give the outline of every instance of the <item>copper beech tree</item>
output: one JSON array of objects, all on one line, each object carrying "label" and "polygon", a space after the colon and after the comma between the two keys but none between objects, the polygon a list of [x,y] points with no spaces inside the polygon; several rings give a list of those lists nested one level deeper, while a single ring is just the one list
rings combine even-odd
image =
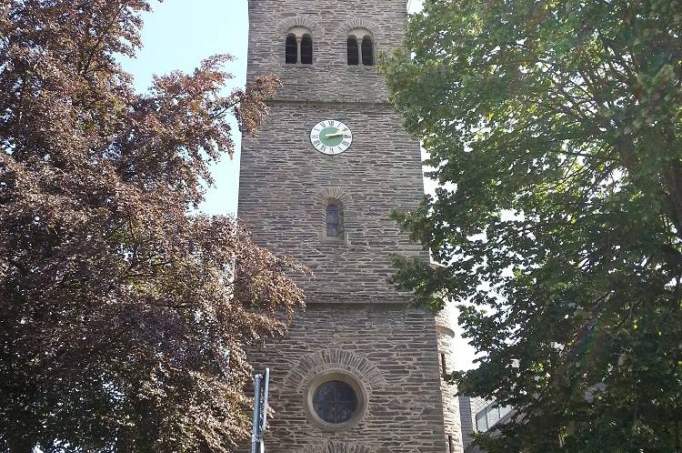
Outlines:
[{"label": "copper beech tree", "polygon": [[235,115],[243,132],[253,132],[266,110],[265,101],[279,83],[274,79],[261,79],[248,89],[221,94],[228,75],[220,69],[227,56],[208,58],[191,76],[178,72],[156,78],[147,94],[135,93],[129,76],[116,61],[117,55],[132,55],[140,43],[141,13],[150,9],[146,0],[0,0],[0,421],[0,450],[23,453],[38,447],[43,451],[231,451],[249,430],[247,389],[251,370],[245,358],[244,347],[262,338],[284,333],[287,316],[304,301],[301,291],[283,273],[296,265],[259,248],[231,218],[196,215],[205,183],[211,183],[209,165],[234,148],[229,120]]}]

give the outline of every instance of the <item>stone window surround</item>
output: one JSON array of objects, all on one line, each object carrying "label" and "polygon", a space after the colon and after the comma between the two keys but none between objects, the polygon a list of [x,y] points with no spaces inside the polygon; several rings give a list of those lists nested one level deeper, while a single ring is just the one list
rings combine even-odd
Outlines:
[{"label": "stone window surround", "polygon": [[[293,30],[300,29],[307,30],[313,40],[313,64],[285,64],[284,54],[279,46],[275,46],[278,51],[271,55],[277,58],[270,62],[280,64],[288,70],[309,70],[315,67],[315,63],[319,54],[318,50],[324,53],[328,52],[328,48],[319,49],[317,36],[329,36],[334,48],[343,49],[343,53],[339,55],[339,64],[343,63],[343,67],[350,71],[358,71],[375,73],[374,65],[366,66],[362,64],[354,65],[347,65],[346,54],[347,39],[352,30],[366,30],[372,40],[375,64],[379,55],[381,46],[380,41],[385,38],[381,28],[374,22],[368,19],[356,18],[342,22],[338,28],[331,30],[321,29],[319,23],[304,15],[282,19],[272,30],[273,34],[273,42],[279,42]],[[297,41],[301,41],[297,36]]]},{"label": "stone window surround", "polygon": [[[373,35],[367,28],[361,27],[356,27],[348,32],[348,38],[354,38],[357,44],[358,58],[358,65],[350,65],[353,66],[374,66],[375,62],[376,55],[375,46],[375,40]],[[372,64],[368,65],[363,63],[363,58],[362,45],[365,38],[369,38],[372,48]]]},{"label": "stone window surround", "polygon": [[[329,369],[317,375],[310,380],[305,391],[305,409],[310,421],[325,431],[331,431],[335,432],[349,430],[356,426],[364,417],[367,411],[368,401],[368,393],[361,381],[348,371],[341,369]],[[314,409],[313,400],[315,392],[319,386],[330,381],[340,381],[346,383],[355,391],[357,398],[357,408],[352,416],[348,421],[341,423],[330,423],[321,419]]]},{"label": "stone window surround", "polygon": [[[303,409],[309,424],[324,431],[331,432],[345,431],[351,429],[361,422],[369,412],[372,391],[376,388],[385,388],[389,383],[386,377],[375,365],[362,354],[342,349],[326,349],[301,356],[299,362],[292,366],[283,382],[282,388],[300,395]],[[338,425],[326,423],[314,414],[312,403],[314,392],[318,385],[329,380],[341,380],[350,384],[355,389],[358,396],[358,408],[354,417],[348,422]]]},{"label": "stone window surround", "polygon": [[[320,225],[320,241],[327,244],[333,244],[343,246],[349,245],[348,230],[349,223],[352,218],[352,214],[349,210],[349,207],[352,206],[352,199],[348,193],[343,189],[339,187],[329,187],[317,194],[317,204],[320,215],[319,219]],[[327,223],[326,212],[327,208],[330,203],[337,203],[341,209],[342,233],[336,237],[329,237],[327,234]]]},{"label": "stone window surround", "polygon": [[[325,224],[323,233],[323,237],[326,241],[345,242],[347,241],[344,216],[345,212],[345,207],[343,202],[337,198],[329,198],[326,200],[325,217]],[[337,210],[337,224],[338,234],[335,236],[329,236],[329,220],[328,218],[330,206],[336,206]]]},{"label": "stone window surround", "polygon": [[290,28],[286,34],[287,38],[292,35],[296,38],[297,47],[296,58],[296,65],[302,65],[302,53],[301,44],[305,35],[311,38],[313,50],[312,56],[312,60],[310,63],[306,63],[305,66],[311,66],[314,61],[315,52],[314,51],[314,44],[313,35],[310,29],[306,27],[298,25]]}]

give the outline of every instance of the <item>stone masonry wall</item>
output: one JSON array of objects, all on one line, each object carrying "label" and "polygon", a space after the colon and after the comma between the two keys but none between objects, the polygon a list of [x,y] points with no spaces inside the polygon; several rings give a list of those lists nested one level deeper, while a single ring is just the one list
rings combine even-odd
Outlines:
[{"label": "stone masonry wall", "polygon": [[[400,129],[400,117],[387,106],[343,104],[274,103],[266,123],[256,138],[245,138],[243,143],[240,184],[239,217],[253,230],[256,240],[277,253],[291,255],[310,267],[314,275],[298,279],[311,302],[377,303],[406,302],[406,297],[398,293],[388,280],[395,271],[391,261],[392,254],[428,256],[419,245],[410,242],[390,216],[392,209],[405,210],[414,209],[424,195],[419,145]],[[309,132],[318,121],[332,118],[343,122],[353,130],[354,139],[351,149],[338,156],[326,156],[314,150],[310,143]],[[326,203],[329,198],[339,199],[343,203],[345,240],[324,240]]]},{"label": "stone masonry wall", "polygon": [[[307,311],[296,319],[288,336],[279,342],[272,342],[251,354],[252,360],[261,366],[269,366],[272,372],[270,400],[274,414],[266,438],[267,451],[275,453],[341,452],[394,453],[442,453],[446,451],[442,420],[437,353],[434,347],[434,319],[422,310],[393,305],[339,305],[317,304],[308,307]],[[337,432],[325,430],[312,422],[305,402],[308,385],[317,374],[331,370],[339,370],[354,375],[365,389],[368,402],[365,415],[354,428]]]},{"label": "stone masonry wall", "polygon": [[[400,45],[406,20],[406,0],[249,0],[250,27],[248,81],[265,74],[276,74],[284,86],[270,103],[270,114],[256,137],[243,137],[238,216],[253,232],[255,240],[278,254],[294,257],[310,268],[313,274],[293,276],[305,291],[308,310],[296,317],[286,338],[268,343],[249,356],[257,368],[271,367],[271,404],[275,412],[266,438],[267,450],[278,453],[447,453],[447,433],[459,434],[453,420],[449,389],[441,386],[438,333],[434,314],[411,306],[409,294],[400,294],[388,280],[395,273],[391,259],[394,254],[415,256],[428,261],[428,253],[410,241],[390,217],[391,210],[413,210],[424,196],[419,143],[401,128],[402,118],[388,105],[386,88],[376,67],[346,65],[346,40],[350,29],[367,29],[373,37],[377,56]],[[332,429],[319,423],[309,409],[311,392],[322,375],[355,381],[366,404],[352,424]],[[352,129],[353,143],[349,150],[333,158],[316,152],[308,137],[315,123],[331,119],[340,120]],[[308,29],[313,38],[314,54],[312,66],[284,64],[284,45],[287,32],[295,27]],[[325,238],[325,212],[328,200],[337,200],[343,206],[344,234],[340,239]]]},{"label": "stone masonry wall", "polygon": [[[335,0],[249,0],[250,34],[248,57],[248,74],[250,80],[259,75],[271,73],[279,75],[286,83],[277,98],[283,100],[326,102],[387,102],[387,91],[381,75],[372,67],[347,65],[346,41],[349,31],[355,28],[364,28],[370,31],[374,38],[377,56],[385,52],[390,52],[401,44],[407,17],[405,0],[345,0],[341,2]],[[296,26],[302,26],[310,30],[313,40],[313,65],[284,65],[284,45],[287,31]]]},{"label": "stone masonry wall", "polygon": [[[443,403],[444,426],[446,439],[448,440],[448,453],[461,453],[463,450],[462,431],[460,416],[460,407],[457,395],[457,387],[442,378],[440,383]],[[455,370],[455,333],[450,327],[450,321],[447,311],[443,311],[436,318],[436,329],[438,337],[439,353],[445,355],[445,371],[443,368],[443,361],[441,356],[441,374],[448,374]]]}]

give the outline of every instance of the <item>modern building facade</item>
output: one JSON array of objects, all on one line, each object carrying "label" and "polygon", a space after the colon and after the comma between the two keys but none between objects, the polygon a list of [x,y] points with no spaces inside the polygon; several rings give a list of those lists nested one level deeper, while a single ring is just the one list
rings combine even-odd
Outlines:
[{"label": "modern building facade", "polygon": [[401,232],[390,216],[392,210],[413,210],[424,195],[419,143],[402,129],[400,116],[389,106],[386,87],[375,65],[378,55],[400,46],[407,17],[406,0],[249,0],[250,31],[248,61],[248,80],[267,74],[276,74],[284,86],[269,103],[270,114],[256,137],[243,137],[238,216],[252,231],[257,242],[278,254],[294,257],[310,269],[310,274],[293,276],[306,292],[307,310],[296,317],[287,337],[267,343],[250,355],[255,365],[271,369],[270,405],[274,411],[266,437],[267,451],[275,453],[453,453],[462,451],[459,405],[454,389],[441,378],[452,360],[454,335],[447,323],[428,311],[410,305],[410,294],[401,293],[388,281],[394,272],[392,258],[395,254],[428,260],[428,254]]},{"label": "modern building facade", "polygon": [[471,397],[463,395],[459,395],[459,404],[461,420],[461,429],[463,445],[465,453],[485,453],[481,448],[473,444],[474,436],[478,433],[483,433],[490,432],[494,436],[499,435],[499,430],[496,434],[496,428],[508,422],[513,416],[514,412],[512,407],[508,406],[499,406],[495,400],[488,400],[478,397]]}]

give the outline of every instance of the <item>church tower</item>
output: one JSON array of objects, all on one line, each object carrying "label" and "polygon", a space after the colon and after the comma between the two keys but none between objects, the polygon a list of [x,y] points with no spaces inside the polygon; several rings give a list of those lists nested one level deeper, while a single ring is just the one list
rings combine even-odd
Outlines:
[{"label": "church tower", "polygon": [[248,59],[248,80],[267,74],[276,74],[285,85],[269,103],[270,114],[255,138],[243,137],[238,216],[252,231],[257,242],[279,255],[293,256],[312,271],[311,275],[295,277],[306,293],[307,309],[296,317],[286,338],[269,342],[250,356],[256,366],[271,368],[270,404],[274,412],[265,438],[269,453],[453,453],[462,451],[457,397],[453,387],[443,383],[443,370],[451,360],[453,332],[431,312],[410,305],[410,295],[398,291],[388,280],[394,272],[391,259],[394,254],[428,259],[428,254],[407,238],[390,218],[391,210],[413,210],[424,195],[419,143],[401,128],[401,119],[388,103],[386,87],[375,65],[379,55],[400,46],[407,17],[406,0],[249,0],[250,33]]}]

